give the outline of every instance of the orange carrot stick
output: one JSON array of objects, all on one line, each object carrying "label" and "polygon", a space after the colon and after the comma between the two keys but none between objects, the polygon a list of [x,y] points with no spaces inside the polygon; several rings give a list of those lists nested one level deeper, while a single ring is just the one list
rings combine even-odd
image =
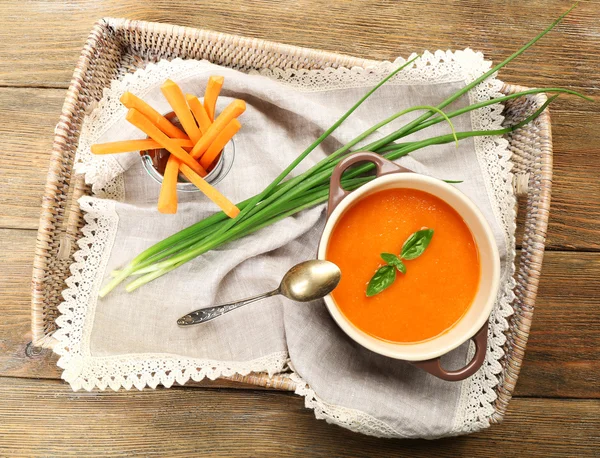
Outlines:
[{"label": "orange carrot stick", "polygon": [[[91,148],[92,153],[100,155],[108,154],[121,153],[135,151],[144,151],[146,150],[162,148],[155,140],[149,139],[141,139],[139,140],[129,140],[96,144],[92,145]],[[194,145],[190,139],[172,139],[179,146],[183,148],[193,148]]]},{"label": "orange carrot stick", "polygon": [[240,130],[241,126],[240,122],[234,118],[227,125],[217,136],[205,153],[201,156],[200,164],[207,170],[217,158],[225,146],[238,131]]},{"label": "orange carrot stick", "polygon": [[227,125],[232,119],[236,118],[244,112],[246,108],[246,103],[242,100],[236,99],[227,106],[220,115],[216,118],[214,122],[207,131],[195,145],[190,154],[196,159],[202,156],[213,142],[217,136]]},{"label": "orange carrot stick", "polygon": [[136,96],[129,92],[125,92],[120,99],[121,103],[126,107],[130,109],[135,109],[146,117],[164,133],[170,137],[175,138],[188,138],[188,136],[158,112],[145,102]]},{"label": "orange carrot stick", "polygon": [[201,136],[201,133],[191,112],[186,102],[185,97],[179,86],[171,80],[166,80],[161,87],[161,91],[173,109],[185,131],[193,142],[197,143]]},{"label": "orange carrot stick", "polygon": [[166,135],[155,125],[141,113],[135,109],[130,109],[125,119],[141,130],[167,150],[199,175],[204,177],[206,174],[206,170],[195,160],[179,146],[175,143],[174,139],[170,138]]},{"label": "orange carrot stick", "polygon": [[204,107],[209,117],[210,121],[214,121],[215,117],[216,105],[217,99],[219,95],[224,82],[224,76],[211,76],[208,81],[207,86],[205,90],[204,101]]},{"label": "orange carrot stick", "polygon": [[186,94],[186,98],[188,105],[194,116],[198,124],[203,135],[205,134],[212,123],[204,107],[196,96],[190,94]]},{"label": "orange carrot stick", "polygon": [[178,200],[177,202],[177,185],[180,163],[172,154],[168,161],[163,175],[163,179],[158,201],[158,211],[165,214],[175,214],[177,211]]},{"label": "orange carrot stick", "polygon": [[228,199],[198,175],[185,164],[181,163],[180,166],[181,171],[187,179],[195,185],[211,200],[217,205],[218,205],[225,214],[231,218],[235,218],[239,214],[240,210]]}]

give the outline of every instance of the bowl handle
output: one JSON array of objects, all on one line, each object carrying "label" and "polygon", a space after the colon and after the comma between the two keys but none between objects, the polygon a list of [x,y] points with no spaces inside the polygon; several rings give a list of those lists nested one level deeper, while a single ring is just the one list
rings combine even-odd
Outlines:
[{"label": "bowl handle", "polygon": [[465,379],[477,372],[484,362],[487,348],[488,323],[487,321],[472,339],[475,344],[475,353],[472,359],[467,365],[460,369],[453,371],[446,371],[441,365],[440,357],[425,361],[411,362],[414,366],[418,367],[439,378],[448,381],[460,381]]},{"label": "bowl handle", "polygon": [[327,215],[328,218],[337,206],[350,192],[343,189],[340,182],[343,172],[349,167],[359,162],[371,162],[375,164],[377,169],[376,176],[378,177],[392,173],[407,172],[411,171],[392,162],[378,154],[366,151],[359,151],[348,156],[339,162],[337,166],[333,170],[330,182],[330,188]]}]

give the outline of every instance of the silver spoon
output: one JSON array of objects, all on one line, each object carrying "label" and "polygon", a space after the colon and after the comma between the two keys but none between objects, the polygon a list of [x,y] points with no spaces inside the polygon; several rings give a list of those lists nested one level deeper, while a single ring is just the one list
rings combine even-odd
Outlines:
[{"label": "silver spoon", "polygon": [[341,272],[337,265],[325,260],[309,260],[301,263],[291,268],[284,276],[278,288],[272,291],[239,301],[234,302],[194,311],[177,320],[177,325],[186,326],[207,322],[245,305],[262,299],[280,294],[290,299],[300,302],[309,302],[325,296],[331,292],[338,284],[341,278]]}]

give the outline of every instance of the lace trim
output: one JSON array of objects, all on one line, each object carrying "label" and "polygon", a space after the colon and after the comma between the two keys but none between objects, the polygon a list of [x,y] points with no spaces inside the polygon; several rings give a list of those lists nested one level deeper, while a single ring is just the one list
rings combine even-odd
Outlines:
[{"label": "lace trim", "polygon": [[[107,109],[114,114],[115,97],[110,94],[114,89],[117,82],[113,81],[110,89],[104,89],[104,96],[100,102],[92,105],[93,109],[84,120],[73,166],[75,173],[84,175],[86,184],[92,185],[92,193],[109,198],[115,197],[119,200],[123,200],[124,196],[120,189],[116,197],[114,192],[106,193],[104,189],[117,177],[122,176],[124,170],[113,155],[96,157],[91,153],[91,148],[106,131],[111,124],[107,118],[113,117],[106,115]],[[119,115],[125,116],[125,109],[121,104]]]},{"label": "lace trim", "polygon": [[[59,308],[63,315],[56,320],[59,327],[54,336],[60,341],[55,350],[61,357],[58,364],[64,370],[63,377],[76,389],[138,387],[164,385],[202,379],[267,370],[271,375],[285,369],[286,353],[278,353],[249,362],[229,362],[187,359],[163,355],[128,355],[106,358],[91,358],[85,351],[84,326],[93,317],[99,283],[99,272],[103,272],[118,223],[118,218],[110,201],[84,197],[80,201],[85,213],[84,237],[78,242],[81,248],[75,255],[75,261],[71,268],[73,275],[67,282],[68,288],[64,293],[65,301]],[[494,391],[501,368],[499,361],[503,357],[504,331],[509,327],[506,319],[512,312],[511,303],[514,297],[514,201],[510,157],[505,139],[479,136],[475,141],[478,161],[487,178],[487,190],[497,219],[503,227],[508,249],[508,264],[502,290],[490,320],[489,347],[485,365],[477,374],[462,384],[462,391],[452,434],[471,432],[489,426],[489,417],[493,411]],[[127,89],[143,96],[148,89],[169,77],[185,77],[194,73],[198,62],[177,59],[171,62],[161,61],[133,74],[128,74],[105,90],[103,99],[85,120],[77,154],[77,172],[83,172],[97,195],[116,200],[123,199],[122,168],[112,156],[93,157],[89,149],[116,117],[124,116],[125,111],[117,99]],[[471,81],[491,67],[481,53],[467,51],[426,53],[409,68],[397,75],[387,84],[406,84],[460,81]],[[365,87],[375,85],[393,66],[404,63],[405,59],[397,59],[394,63],[384,62],[365,68],[329,68],[322,70],[273,69],[259,71],[264,75],[304,91],[351,87]],[[329,404],[319,398],[296,373],[291,376],[297,384],[296,393],[305,396],[307,407],[314,409],[317,417],[358,432],[383,437],[402,437],[388,425],[363,412]],[[502,122],[502,106],[495,105],[471,113],[474,129],[498,129]],[[471,101],[484,100],[497,96],[501,83],[492,78],[470,92]]]},{"label": "lace trim", "polygon": [[305,397],[305,407],[314,410],[315,418],[324,420],[328,423],[340,426],[355,432],[377,437],[396,438],[407,438],[385,423],[372,416],[361,411],[327,403],[316,395],[316,394],[302,378],[295,372],[290,375],[290,379],[296,384],[295,394]]},{"label": "lace trim", "polygon": [[[479,166],[482,171],[487,192],[495,217],[504,233],[507,254],[505,270],[497,300],[490,317],[490,324],[488,332],[488,349],[483,366],[478,372],[462,383],[461,394],[451,435],[474,432],[489,426],[490,416],[494,413],[493,402],[497,396],[494,389],[498,383],[498,375],[503,371],[500,362],[504,355],[503,346],[506,340],[505,332],[509,327],[507,319],[513,313],[512,304],[514,299],[515,245],[516,215],[515,211],[516,199],[514,194],[511,154],[506,138],[496,137],[475,137],[475,148]],[[504,119],[502,114],[503,105],[497,104],[471,112],[473,130],[501,130]],[[501,91],[502,83],[493,76],[469,92],[470,104],[502,96]],[[477,68],[465,65],[467,83],[474,80],[490,68],[491,62],[486,62],[486,66]],[[469,359],[473,354],[475,345],[471,344]],[[457,59],[463,59],[459,54]]]},{"label": "lace trim", "polygon": [[125,171],[114,155],[107,155],[97,156],[92,154],[91,145],[95,144],[117,120],[125,117],[127,110],[119,100],[124,91],[129,91],[143,98],[154,87],[161,84],[168,78],[184,78],[192,74],[196,69],[199,61],[176,59],[171,62],[164,60],[154,63],[149,63],[146,68],[135,72],[125,74],[121,79],[112,81],[110,87],[104,88],[102,99],[90,106],[89,112],[84,120],[75,159],[74,170],[85,175],[86,184],[91,184],[93,193],[102,195],[106,186]]},{"label": "lace trim", "polygon": [[79,200],[86,223],[83,229],[83,237],[78,242],[80,250],[75,253],[71,271],[73,275],[66,281],[68,287],[63,293],[65,301],[59,306],[60,315],[56,320],[59,328],[53,336],[59,341],[54,351],[61,356],[57,365],[65,370],[61,376],[76,390],[82,389],[91,390],[95,387],[104,390],[108,387],[117,390],[122,387],[128,390],[135,387],[141,390],[146,386],[154,388],[161,384],[168,388],[176,382],[182,385],[189,380],[199,381],[207,377],[213,380],[219,377],[265,371],[272,375],[283,370],[287,361],[287,352],[278,352],[250,361],[220,361],[155,354],[142,354],[105,357],[94,357],[90,352],[90,338],[99,289],[112,247],[118,226],[118,216],[115,210],[115,201],[86,196]]},{"label": "lace trim", "polygon": [[[498,375],[503,370],[499,360],[504,356],[503,346],[506,340],[504,332],[508,329],[507,317],[513,313],[515,259],[515,237],[516,222],[511,155],[507,141],[501,137],[475,137],[475,149],[495,218],[503,229],[507,252],[506,269],[497,301],[491,314],[486,359],[481,369],[473,376],[463,382],[451,435],[463,434],[477,431],[490,426],[489,420],[494,411],[492,403],[497,396],[494,390],[498,383]],[[472,82],[491,68],[491,62],[484,59],[482,54],[467,50],[454,52],[448,51],[425,52],[413,67],[397,74],[390,84],[412,84],[420,82],[438,83],[456,81]],[[306,91],[322,89],[332,79],[332,85],[325,89],[374,85],[392,68],[406,61],[398,58],[393,65],[387,61],[368,68],[312,70],[292,70],[275,69],[261,70],[261,74]],[[298,375],[293,375],[300,385],[295,392],[306,396],[306,406],[315,410],[316,417],[361,433],[382,437],[404,437],[388,425],[362,412],[328,404],[317,396]],[[490,130],[501,129],[504,120],[502,103],[470,112],[474,130]],[[470,104],[501,96],[502,82],[496,79],[495,75],[469,92]],[[472,344],[469,357],[474,353]],[[343,78],[348,78],[349,82],[345,83]]]},{"label": "lace trim", "polygon": [[[103,98],[91,107],[90,111],[83,124],[74,167],[76,172],[84,174],[86,183],[92,185],[92,191],[96,194],[116,177],[125,172],[114,155],[94,156],[89,148],[100,139],[113,124],[115,120],[123,118],[128,110],[118,101],[125,89],[142,97],[152,88],[162,83],[167,78],[184,79],[198,72],[198,61],[178,59],[171,61],[162,60],[156,63],[149,63],[145,69],[124,76],[122,80],[114,80],[109,88],[104,89]],[[319,70],[287,69],[262,69],[258,71],[251,71],[250,74],[259,74],[289,85],[302,92],[373,86],[380,82],[382,78],[407,60],[399,58],[393,62],[378,62],[368,67],[354,67],[350,69],[342,67]],[[385,84],[392,85],[406,85],[424,83],[439,83],[462,80],[463,74],[462,68],[454,58],[452,51],[438,51],[433,53],[425,51],[420,58]],[[483,56],[467,49],[467,52],[483,60]],[[417,54],[412,54],[408,60],[414,58]]]},{"label": "lace trim", "polygon": [[[332,68],[328,67],[322,70],[292,69],[284,69],[276,68],[259,70],[258,73],[293,87],[297,90],[314,92],[335,89],[375,86],[381,79],[399,66],[418,56],[414,53],[408,59],[398,58],[392,63],[388,61],[378,62],[366,67],[354,67],[350,69],[343,67]],[[416,84],[454,82],[463,79],[463,71],[460,64],[454,58],[454,52],[437,50],[433,53],[426,51],[411,65],[394,76],[386,85],[412,85]],[[465,51],[475,55],[470,49]],[[483,61],[483,56],[479,55]]]}]

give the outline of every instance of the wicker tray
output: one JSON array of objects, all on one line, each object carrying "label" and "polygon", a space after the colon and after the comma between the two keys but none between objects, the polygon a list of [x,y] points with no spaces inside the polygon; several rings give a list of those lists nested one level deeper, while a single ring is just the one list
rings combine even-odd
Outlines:
[{"label": "wicker tray", "polygon": [[[111,80],[161,59],[184,58],[203,59],[242,70],[278,67],[287,68],[318,69],[343,66],[367,66],[375,62],[347,56],[200,30],[156,23],[107,18],[97,22],[88,38],[76,67],[56,130],[47,181],[44,194],[34,262],[32,285],[32,324],[33,346],[50,348],[57,343],[52,335],[56,328],[55,322],[73,255],[76,250],[83,218],[76,199],[89,192],[81,176],[72,176],[73,161],[84,116],[92,109]],[[520,194],[526,195],[526,212],[522,251],[516,274],[516,300],[513,306],[515,312],[510,321],[503,363],[492,422],[496,423],[501,421],[513,392],[523,359],[531,323],[543,256],[550,201],[552,170],[552,145],[549,113],[547,111],[534,122],[507,137],[514,155],[516,184]],[[284,374],[270,378],[265,374],[229,377],[235,381],[277,389],[294,390],[294,383]],[[541,105],[547,99],[542,94],[512,101],[506,105],[506,119],[521,118]],[[507,94],[525,89],[519,86],[505,85],[502,91]]]}]

